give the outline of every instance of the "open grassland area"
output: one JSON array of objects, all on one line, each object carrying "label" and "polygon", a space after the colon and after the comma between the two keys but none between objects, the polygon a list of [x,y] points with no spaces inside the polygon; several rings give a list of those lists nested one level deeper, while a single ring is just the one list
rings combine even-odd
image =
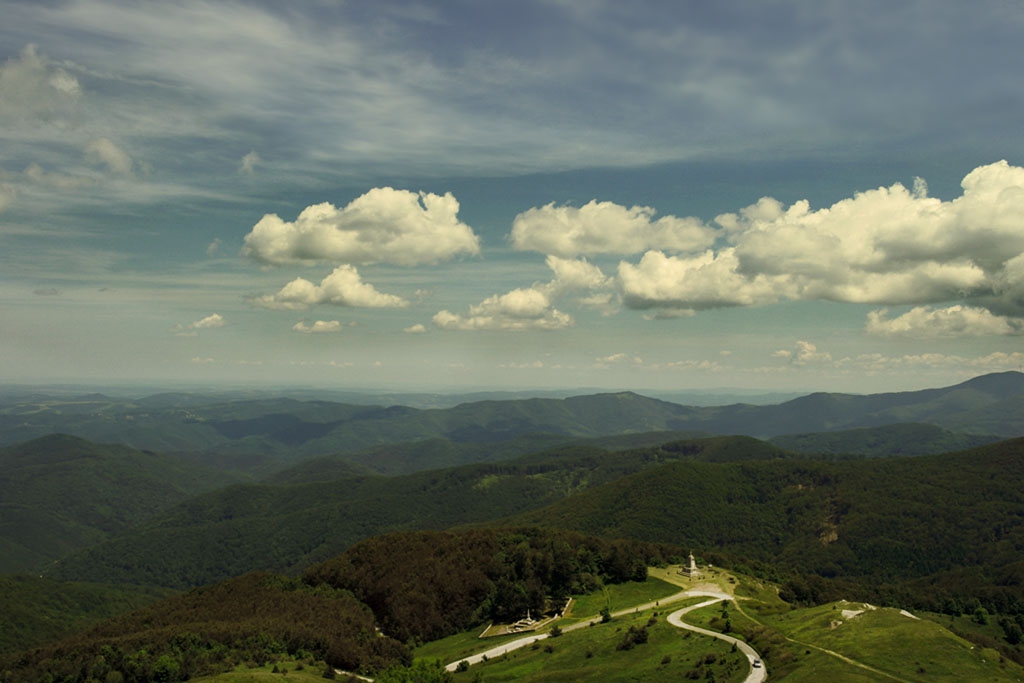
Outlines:
[{"label": "open grassland area", "polygon": [[599,590],[589,594],[575,597],[565,618],[558,622],[562,627],[592,618],[597,615],[604,609],[614,612],[645,603],[659,601],[679,593],[682,588],[649,575],[647,581],[608,585]]},{"label": "open grassland area", "polygon": [[[837,661],[845,657],[871,676],[865,680],[950,681],[1016,681],[1024,679],[1024,670],[1018,665],[1001,657],[995,650],[979,647],[955,635],[944,627],[928,620],[917,619],[892,608],[875,608],[864,604],[841,601],[817,607],[764,616],[764,622],[782,633],[803,649],[828,653]],[[790,680],[816,680],[809,674],[809,667],[801,666]]]},{"label": "open grassland area", "polygon": [[438,660],[444,663],[456,661],[492,647],[496,647],[508,642],[521,638],[524,634],[514,634],[491,637],[484,639],[479,637],[484,628],[482,626],[473,630],[453,635],[446,638],[424,644],[414,651],[414,655],[417,659],[432,660]]},{"label": "open grassland area", "polygon": [[[484,681],[654,681],[696,679],[722,682],[743,681],[749,670],[744,656],[724,642],[683,631],[668,624],[664,618],[668,610],[649,610],[564,634],[485,662],[455,676],[455,681],[473,681],[479,673]],[[631,627],[634,634],[642,628],[646,634],[646,642],[627,645]]]},{"label": "open grassland area", "polygon": [[[1022,668],[992,649],[978,646],[952,633],[945,624],[912,617],[898,609],[866,607],[864,603],[838,602],[812,608],[794,609],[779,599],[776,586],[748,577],[721,572],[695,581],[676,575],[676,567],[652,569],[647,583],[612,587],[610,594],[594,593],[575,602],[572,616],[579,617],[609,607],[613,613],[625,602],[640,603],[664,598],[643,591],[642,586],[672,586],[736,593],[738,600],[722,601],[685,615],[688,623],[736,636],[752,644],[763,656],[773,680],[807,682],[827,680],[858,681],[1024,681]],[[718,680],[743,680],[749,670],[745,659],[724,642],[672,628],[665,620],[666,614],[705,598],[689,598],[644,611],[622,615],[607,623],[572,631],[492,659],[455,676],[456,680],[519,681],[603,681]],[[628,649],[621,647],[631,629],[645,628],[648,641]],[[464,640],[465,649],[447,662],[480,650]]]},{"label": "open grassland area", "polygon": [[[679,592],[678,587],[658,579],[648,577],[647,581],[608,585],[591,594],[574,597],[569,614],[555,622],[561,629],[578,622],[599,618],[601,610],[606,608],[611,612],[646,603],[655,602]],[[479,637],[486,625],[480,627],[439,640],[427,643],[416,649],[414,654],[417,659],[436,660],[448,663],[522,637],[524,633],[484,638]],[[689,602],[673,602],[673,607],[685,606]]]}]

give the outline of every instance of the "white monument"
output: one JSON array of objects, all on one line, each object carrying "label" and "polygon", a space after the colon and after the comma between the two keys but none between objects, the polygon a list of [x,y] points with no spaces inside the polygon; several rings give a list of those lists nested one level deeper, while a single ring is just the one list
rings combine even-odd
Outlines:
[{"label": "white monument", "polygon": [[692,578],[697,578],[701,575],[696,565],[695,559],[691,551],[689,555],[689,560],[688,565],[681,567],[679,571],[679,574]]}]

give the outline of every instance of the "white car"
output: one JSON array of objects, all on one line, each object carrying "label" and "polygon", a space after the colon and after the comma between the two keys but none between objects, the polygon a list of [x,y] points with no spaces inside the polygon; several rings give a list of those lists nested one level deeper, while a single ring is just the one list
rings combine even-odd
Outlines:
[{"label": "white car", "polygon": [[759,668],[763,665],[760,659],[755,658],[752,663],[752,667],[755,668]]}]

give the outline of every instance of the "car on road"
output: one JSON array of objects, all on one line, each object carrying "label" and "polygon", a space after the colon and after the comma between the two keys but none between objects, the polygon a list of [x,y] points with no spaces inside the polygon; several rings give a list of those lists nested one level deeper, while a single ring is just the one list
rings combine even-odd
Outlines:
[{"label": "car on road", "polygon": [[755,658],[752,663],[752,667],[755,668],[759,668],[763,665],[760,659]]}]

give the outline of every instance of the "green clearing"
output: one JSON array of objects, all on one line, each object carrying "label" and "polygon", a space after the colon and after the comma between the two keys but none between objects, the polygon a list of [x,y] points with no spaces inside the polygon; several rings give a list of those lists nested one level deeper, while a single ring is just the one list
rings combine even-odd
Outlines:
[{"label": "green clearing", "polygon": [[[656,681],[685,679],[689,675],[697,675],[699,680],[710,680],[709,671],[719,683],[744,680],[749,670],[745,657],[722,641],[693,634],[671,626],[664,619],[669,610],[658,609],[616,618],[610,622],[576,630],[475,666],[466,672],[455,675],[455,681],[473,681],[479,673],[484,681]],[[648,641],[628,649],[617,649],[631,627],[646,627]],[[655,624],[646,626],[654,611],[658,613]]]},{"label": "green clearing", "polygon": [[[614,611],[649,602],[657,601],[679,592],[680,588],[662,580],[650,577],[644,582],[629,582],[609,585],[598,591],[584,596],[574,597],[569,616],[554,622],[561,628],[596,617],[604,607]],[[415,659],[438,659],[445,663],[452,662],[489,648],[523,637],[524,633],[484,638],[479,637],[486,627],[482,625],[472,630],[453,635],[443,639],[427,643],[414,650]],[[672,603],[681,606],[688,603]]]},{"label": "green clearing", "polygon": [[603,608],[613,612],[649,602],[658,601],[678,593],[684,589],[650,575],[645,582],[630,582],[605,586],[601,590],[574,598],[568,615],[557,623],[562,627],[590,619],[599,614]]},{"label": "green clearing", "polygon": [[[1003,659],[993,650],[976,647],[934,622],[909,617],[892,608],[865,608],[863,603],[849,603],[843,601],[812,608],[792,610],[784,614],[765,615],[764,622],[780,631],[797,644],[806,648],[829,650],[899,680],[998,681],[1017,681],[1024,677],[1024,669],[1015,663]],[[802,676],[810,676],[803,666],[796,673]],[[813,680],[809,677],[792,680]],[[879,680],[877,673],[872,680]]]},{"label": "green clearing", "polygon": [[[890,680],[915,681],[1016,681],[1024,679],[1024,669],[990,649],[978,647],[948,631],[945,622],[960,621],[964,627],[970,618],[915,619],[890,608],[864,609],[863,603],[832,603],[814,608],[792,609],[779,599],[776,587],[749,577],[720,573],[707,582],[734,589],[740,599],[711,605],[686,615],[686,622],[721,632],[729,620],[732,633],[746,640],[762,653],[773,679],[807,683],[830,679],[853,683]],[[664,620],[672,611],[707,598],[692,598],[664,604],[652,610],[618,616],[609,623],[578,629],[491,660],[455,675],[455,681],[661,681],[713,674],[716,681],[744,680],[747,670],[745,660],[726,643],[671,627]],[[570,617],[557,623],[562,627],[589,619],[607,607],[613,612],[674,595],[688,582],[668,569],[651,568],[648,582],[623,584],[576,599]],[[417,648],[415,657],[454,661],[520,636],[480,640],[480,629]],[[648,628],[648,642],[626,650],[617,649],[631,626],[640,628],[656,613],[656,622]],[[860,615],[843,617],[843,610],[861,611]],[[705,661],[708,654],[714,655],[712,664]]]},{"label": "green clearing", "polygon": [[484,639],[478,637],[485,627],[481,626],[473,630],[455,634],[446,638],[424,644],[414,650],[414,655],[417,660],[439,660],[444,663],[456,661],[492,647],[523,637],[522,633],[503,636],[497,636]]}]

